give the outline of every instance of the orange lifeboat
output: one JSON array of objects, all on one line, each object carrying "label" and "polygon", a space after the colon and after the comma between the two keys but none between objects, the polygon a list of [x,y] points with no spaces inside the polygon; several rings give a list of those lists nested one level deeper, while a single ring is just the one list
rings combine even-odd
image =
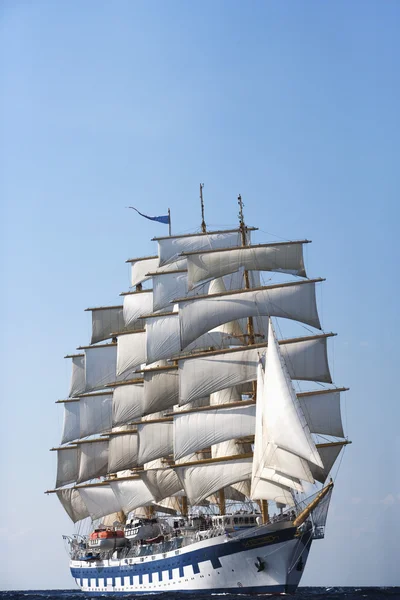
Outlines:
[{"label": "orange lifeboat", "polygon": [[121,547],[125,545],[126,541],[123,530],[103,529],[105,530],[97,530],[90,534],[89,539],[89,548],[95,548],[101,550],[112,550]]}]

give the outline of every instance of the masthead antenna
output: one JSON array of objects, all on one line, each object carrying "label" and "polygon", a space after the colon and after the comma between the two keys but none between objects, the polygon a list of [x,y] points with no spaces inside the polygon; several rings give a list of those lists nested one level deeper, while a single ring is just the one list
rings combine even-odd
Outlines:
[{"label": "masthead antenna", "polygon": [[206,225],[204,217],[204,210],[203,191],[204,183],[200,183],[200,196],[201,208],[202,220],[201,225],[202,233],[206,233]]}]

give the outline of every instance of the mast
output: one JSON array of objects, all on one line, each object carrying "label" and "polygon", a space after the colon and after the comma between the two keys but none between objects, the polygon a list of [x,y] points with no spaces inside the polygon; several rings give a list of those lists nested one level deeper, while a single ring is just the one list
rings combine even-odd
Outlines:
[{"label": "mast", "polygon": [[200,196],[201,208],[202,220],[201,225],[202,233],[206,233],[206,225],[204,217],[204,210],[203,191],[204,183],[200,183]]},{"label": "mast", "polygon": [[[243,202],[240,193],[238,197],[239,211],[239,227],[241,234],[241,238],[242,246],[247,246],[246,227],[244,222],[243,207]],[[255,342],[253,317],[249,317],[247,320],[248,344],[254,344]],[[251,289],[249,277],[249,273],[246,269],[244,272],[245,287],[246,291]],[[253,390],[254,392],[257,390]]]},{"label": "mast", "polygon": [[[243,209],[243,202],[240,193],[238,197],[239,211],[239,226],[241,233],[242,246],[247,246],[246,228],[244,220]],[[254,325],[253,317],[249,317],[247,321],[248,345],[255,344]],[[258,501],[261,510],[263,523],[267,523],[269,520],[268,501],[263,499]],[[249,276],[249,272],[245,269],[244,273],[245,289],[251,289]],[[253,398],[256,399],[257,389],[257,382],[253,380],[252,384],[253,394]]]}]

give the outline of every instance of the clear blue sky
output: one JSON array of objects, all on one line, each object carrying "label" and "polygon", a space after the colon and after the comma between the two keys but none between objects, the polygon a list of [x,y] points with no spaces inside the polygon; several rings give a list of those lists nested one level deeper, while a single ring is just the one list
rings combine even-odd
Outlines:
[{"label": "clear blue sky", "polygon": [[256,241],[307,238],[314,241],[307,250],[308,274],[328,278],[319,297],[324,329],[339,332],[331,353],[335,383],[352,387],[346,399],[346,426],[353,443],[346,451],[334,493],[325,541],[315,541],[302,584],[309,585],[399,585],[400,442],[399,355],[398,249],[399,123],[399,50],[400,4],[395,1],[200,1],[4,0],[0,7],[0,167],[2,270],[1,314],[2,318],[1,520],[0,589],[73,588],[61,536],[74,528],[55,497],[42,494],[55,483],[55,455],[47,450],[59,441],[63,411],[53,403],[67,394],[70,367],[62,357],[89,340],[90,324],[86,306],[113,304],[129,284],[127,257],[153,253],[152,236],[165,234],[166,226],[146,221],[124,207],[130,203],[154,215],[171,208],[173,233],[199,228],[198,183],[204,182],[207,225],[235,225],[238,193],[244,195],[246,221],[261,228]]}]

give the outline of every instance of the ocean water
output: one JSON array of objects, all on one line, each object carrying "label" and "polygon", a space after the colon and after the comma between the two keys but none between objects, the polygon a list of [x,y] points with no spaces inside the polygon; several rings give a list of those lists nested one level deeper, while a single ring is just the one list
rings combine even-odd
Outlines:
[{"label": "ocean water", "polygon": [[[295,600],[400,600],[400,587],[310,587],[300,587],[296,593],[285,597]],[[86,598],[84,594],[78,590],[31,590],[27,591],[12,591],[0,592],[0,600],[77,600]],[[146,600],[146,598],[153,600],[195,600],[208,598],[205,596],[199,596],[195,594],[181,594],[172,593],[154,594],[145,595],[141,596],[141,600]],[[224,596],[228,600],[242,600],[266,597],[266,595],[252,595],[220,594],[215,596]],[[113,595],[109,594],[103,594],[102,596],[112,599]],[[120,600],[121,596],[115,595],[114,598]],[[267,597],[278,598],[279,594]]]}]

